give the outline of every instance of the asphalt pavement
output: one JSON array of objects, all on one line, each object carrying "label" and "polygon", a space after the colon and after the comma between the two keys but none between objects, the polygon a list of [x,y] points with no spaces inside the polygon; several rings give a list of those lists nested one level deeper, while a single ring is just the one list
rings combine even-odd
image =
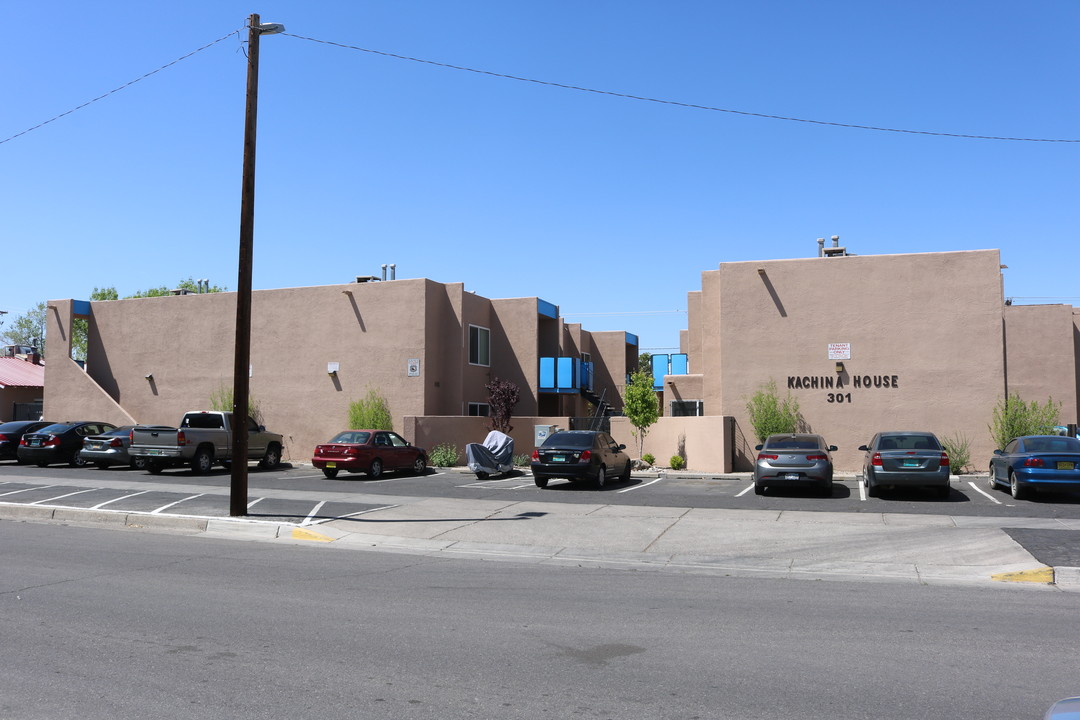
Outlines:
[{"label": "asphalt pavement", "polygon": [[1080,519],[989,517],[931,514],[663,507],[604,503],[547,502],[534,499],[471,499],[389,495],[366,492],[343,493],[257,488],[259,476],[252,473],[249,495],[256,498],[246,517],[228,518],[228,488],[186,482],[184,477],[149,487],[138,480],[110,480],[108,493],[86,480],[50,485],[8,473],[0,487],[0,520],[103,524],[128,530],[191,533],[253,541],[317,544],[340,550],[389,552],[513,562],[792,579],[894,582],[939,585],[976,585],[1053,590],[1080,591]]}]

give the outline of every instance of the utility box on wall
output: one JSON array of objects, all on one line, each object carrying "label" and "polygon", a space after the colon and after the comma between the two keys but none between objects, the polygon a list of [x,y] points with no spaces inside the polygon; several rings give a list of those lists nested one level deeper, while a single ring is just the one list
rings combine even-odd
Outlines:
[{"label": "utility box on wall", "polygon": [[550,435],[558,430],[558,425],[534,425],[534,446],[539,448]]}]

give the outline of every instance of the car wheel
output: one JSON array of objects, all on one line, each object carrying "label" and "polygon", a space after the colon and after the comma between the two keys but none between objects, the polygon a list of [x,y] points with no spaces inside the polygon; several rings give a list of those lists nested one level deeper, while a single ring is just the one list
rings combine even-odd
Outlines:
[{"label": "car wheel", "polygon": [[756,495],[765,495],[765,485],[762,484],[755,481],[754,486],[754,491]]},{"label": "car wheel", "polygon": [[161,463],[150,461],[148,461],[146,465],[146,469],[150,474],[157,475],[162,473],[164,467]]},{"label": "car wheel", "polygon": [[535,484],[538,488],[543,489],[547,487],[548,483],[548,479],[546,478],[535,477],[534,480]]},{"label": "car wheel", "polygon": [[606,472],[605,468],[602,464],[598,470],[596,475],[595,484],[598,489],[603,488],[606,482]]},{"label": "car wheel", "polygon": [[98,469],[103,470],[107,469],[109,467],[109,463],[105,462],[101,461],[103,462],[96,462],[95,464]]},{"label": "car wheel", "polygon": [[70,465],[77,467],[84,467],[89,464],[89,461],[81,457],[81,451],[76,451],[72,457],[70,461]]},{"label": "car wheel", "polygon": [[998,483],[996,479],[994,469],[992,465],[989,470],[988,483],[990,490],[998,490]]},{"label": "car wheel", "polygon": [[381,476],[383,471],[383,465],[381,459],[373,459],[370,464],[369,468],[367,472],[368,477],[375,479]]},{"label": "car wheel", "polygon": [[1020,484],[1014,472],[1010,470],[1009,477],[1010,489],[1012,497],[1018,500],[1027,499],[1030,494],[1028,489]]},{"label": "car wheel", "polygon": [[49,463],[46,461],[39,461],[35,464],[40,468],[44,468],[47,467]]},{"label": "car wheel", "polygon": [[484,480],[488,479],[489,475],[488,473],[484,472],[476,472],[475,474],[477,479],[480,480]]},{"label": "car wheel", "polygon": [[866,484],[867,496],[874,498],[879,497],[880,493],[880,486],[873,482],[869,475],[866,478]]},{"label": "car wheel", "polygon": [[412,467],[412,471],[414,475],[423,475],[426,471],[427,466],[425,457],[421,455],[414,460]]},{"label": "car wheel", "polygon": [[191,461],[191,469],[194,474],[199,475],[205,474],[211,470],[213,463],[213,458],[210,452],[204,448],[200,448],[196,452]]},{"label": "car wheel", "polygon": [[148,464],[146,458],[139,456],[131,459],[130,464],[133,469],[140,470],[145,470]]},{"label": "car wheel", "polygon": [[628,459],[625,468],[620,478],[623,481],[629,481],[631,478],[631,463]]},{"label": "car wheel", "polygon": [[322,471],[325,476],[330,479],[333,479],[337,477],[339,470],[336,468],[323,468]]},{"label": "car wheel", "polygon": [[277,444],[273,443],[268,446],[264,455],[259,462],[259,466],[264,469],[274,469],[280,464],[281,456],[280,448]]}]

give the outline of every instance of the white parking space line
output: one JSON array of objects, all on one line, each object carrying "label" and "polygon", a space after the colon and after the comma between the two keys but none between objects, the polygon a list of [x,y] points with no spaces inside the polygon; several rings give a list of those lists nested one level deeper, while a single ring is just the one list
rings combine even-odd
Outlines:
[{"label": "white parking space line", "polygon": [[202,496],[204,493],[193,495],[163,506],[152,511],[150,514],[161,514],[166,510],[189,500],[192,500]]},{"label": "white parking space line", "polygon": [[754,488],[754,483],[751,484],[735,495],[735,497],[741,497],[750,491]]},{"label": "white parking space line", "polygon": [[92,489],[87,489],[64,494],[62,495],[29,503],[31,505],[35,505],[47,503],[57,500],[76,495],[88,492],[92,492],[97,489],[91,488]]},{"label": "white parking space line", "polygon": [[988,492],[979,487],[973,482],[969,480],[968,484],[971,488],[977,492],[990,500],[996,504],[1002,505],[1003,503]]},{"label": "white parking space line", "polygon": [[312,524],[312,519],[318,512],[326,503],[328,501],[321,501],[315,505],[304,520],[300,524],[300,526],[303,526]]},{"label": "white parking space line", "polygon": [[640,484],[616,491],[619,493],[623,493],[638,489],[643,488],[661,481],[664,478],[659,477],[649,482]]},{"label": "white parking space line", "polygon": [[247,508],[249,510],[255,505],[264,499],[263,497],[260,497],[255,499],[248,503]]},{"label": "white parking space line", "polygon": [[[519,483],[521,479],[516,478],[504,478],[496,480],[488,480],[469,483],[456,486],[463,488],[487,488],[498,487],[502,484]],[[501,488],[504,489],[517,489],[523,487],[532,487],[529,485],[519,485],[511,488]]]},{"label": "white parking space line", "polygon": [[57,486],[54,483],[53,485],[37,486],[26,488],[19,490],[11,491],[4,493],[0,493],[0,497],[5,496],[17,494],[25,492],[46,489]]},{"label": "white parking space line", "polygon": [[861,476],[856,476],[855,481],[859,490],[860,501],[864,502],[868,500],[866,486],[863,481]]},{"label": "white parking space line", "polygon": [[92,510],[96,510],[118,501],[133,497],[147,493],[152,491],[146,490],[118,497],[108,501],[99,504],[90,508]]}]

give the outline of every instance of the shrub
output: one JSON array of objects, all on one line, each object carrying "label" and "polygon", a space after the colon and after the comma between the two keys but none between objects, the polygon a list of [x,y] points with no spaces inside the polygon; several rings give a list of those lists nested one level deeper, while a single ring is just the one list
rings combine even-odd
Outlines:
[{"label": "shrub", "polygon": [[669,463],[671,468],[674,470],[682,470],[685,466],[685,461],[683,457],[679,455],[673,455],[670,459]]},{"label": "shrub", "polygon": [[[228,386],[222,383],[217,390],[211,392],[210,397],[210,409],[215,411],[226,412],[234,412],[234,387]],[[249,394],[248,403],[248,416],[259,425],[264,425],[261,408],[259,403],[254,397]]]},{"label": "shrub", "polygon": [[453,467],[457,465],[460,457],[459,451],[454,445],[447,443],[443,443],[435,446],[429,453],[429,465],[436,467]]},{"label": "shrub", "polygon": [[362,399],[354,401],[349,405],[349,428],[357,429],[393,430],[393,420],[386,400],[377,389],[369,389],[366,396]]},{"label": "shrub", "polygon": [[526,467],[531,465],[531,456],[526,454],[520,454],[513,457],[513,465],[517,467]]},{"label": "shrub", "polygon": [[512,428],[511,421],[513,410],[519,402],[520,394],[518,386],[511,381],[495,377],[486,387],[489,394],[490,422],[490,429],[507,434],[511,432]]},{"label": "shrub", "polygon": [[645,453],[641,458],[646,464],[653,465],[655,462],[655,457],[650,453]]},{"label": "shrub", "polygon": [[992,423],[989,427],[996,449],[1002,449],[1015,438],[1027,435],[1052,434],[1055,426],[1059,424],[1060,403],[1055,403],[1050,397],[1043,406],[1036,401],[1028,403],[1021,399],[1019,395],[1014,393],[999,401],[993,412]]},{"label": "shrub", "polygon": [[747,404],[750,422],[759,441],[763,443],[769,435],[795,433],[801,425],[801,419],[798,401],[789,394],[782,400],[778,396],[775,381],[771,380],[766,384],[760,387]]},{"label": "shrub", "polygon": [[960,475],[970,464],[970,448],[971,440],[961,432],[958,436],[946,436],[941,438],[941,443],[949,457],[950,463],[950,473]]}]

